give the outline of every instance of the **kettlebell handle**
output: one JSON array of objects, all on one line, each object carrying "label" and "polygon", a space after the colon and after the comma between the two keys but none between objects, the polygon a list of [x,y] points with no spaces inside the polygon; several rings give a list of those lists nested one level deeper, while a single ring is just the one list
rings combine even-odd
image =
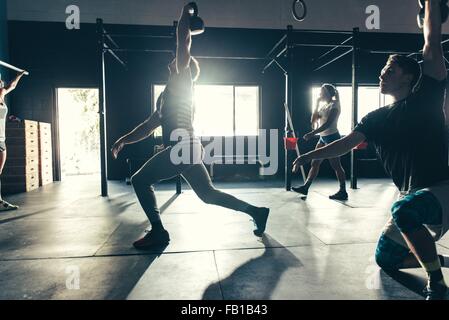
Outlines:
[{"label": "kettlebell handle", "polygon": [[196,3],[197,2],[191,2],[187,4],[191,7],[191,9],[193,10],[193,14],[191,11],[191,15],[194,16],[198,16],[198,7]]}]

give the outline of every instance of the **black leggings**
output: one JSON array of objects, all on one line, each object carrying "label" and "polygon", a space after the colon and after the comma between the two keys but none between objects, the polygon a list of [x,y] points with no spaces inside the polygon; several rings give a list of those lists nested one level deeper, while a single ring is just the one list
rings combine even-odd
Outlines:
[{"label": "black leggings", "polygon": [[195,164],[173,164],[170,158],[171,147],[168,147],[151,158],[131,179],[136,195],[150,222],[155,222],[160,221],[160,212],[158,208],[153,186],[155,183],[175,177],[181,174],[201,200],[208,204],[212,204],[243,212],[250,213],[252,206],[245,202],[238,199],[233,196],[218,190],[213,186],[212,182],[203,162]]}]

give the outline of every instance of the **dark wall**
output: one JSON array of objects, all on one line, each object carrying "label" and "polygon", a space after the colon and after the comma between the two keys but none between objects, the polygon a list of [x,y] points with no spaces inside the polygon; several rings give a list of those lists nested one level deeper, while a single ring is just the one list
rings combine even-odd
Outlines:
[{"label": "dark wall", "polygon": [[[67,30],[64,23],[23,22],[9,21],[10,60],[13,64],[29,70],[32,75],[23,79],[18,88],[12,95],[11,112],[21,118],[49,122],[58,125],[55,102],[55,89],[59,87],[98,87],[98,63],[96,35],[96,25],[82,24],[80,30]],[[128,52],[120,54],[129,67],[125,69],[108,55],[106,59],[107,111],[107,137],[109,146],[118,138],[149,116],[151,111],[151,84],[164,82],[168,75],[167,65],[171,58],[170,54],[153,54]],[[279,129],[282,135],[284,128],[284,75],[273,67],[263,75],[261,71],[265,61],[255,60],[237,60],[199,59],[202,71],[199,83],[242,84],[259,84],[262,89],[262,116],[261,127],[267,129]],[[292,74],[294,78],[294,118],[296,129],[301,136],[310,130],[310,88],[313,83],[331,82],[336,83],[351,83],[351,62],[350,55],[320,72],[311,74],[313,65],[311,59],[325,51],[304,49],[295,51],[295,65]],[[264,30],[208,28],[206,33],[194,38],[193,54],[198,56],[264,56],[285,32],[281,30]],[[108,175],[109,179],[121,179],[127,174],[126,157],[146,157],[152,152],[155,140],[149,140],[126,148],[118,161],[109,160]],[[361,81],[367,83],[376,83],[379,71],[385,62],[386,56],[371,56],[364,57]],[[173,31],[171,27],[158,27],[107,25],[107,30],[114,33],[147,34],[168,34]],[[137,48],[172,49],[172,42],[165,40],[134,40],[116,39],[120,47]],[[375,34],[368,34],[366,40],[369,45],[381,47],[390,45],[395,48],[402,36]],[[279,175],[283,175],[283,144],[279,143]],[[407,37],[407,42],[416,50],[419,39],[412,35]],[[307,152],[316,142],[307,143],[301,142],[301,149]],[[324,169],[323,174],[333,174]]]}]

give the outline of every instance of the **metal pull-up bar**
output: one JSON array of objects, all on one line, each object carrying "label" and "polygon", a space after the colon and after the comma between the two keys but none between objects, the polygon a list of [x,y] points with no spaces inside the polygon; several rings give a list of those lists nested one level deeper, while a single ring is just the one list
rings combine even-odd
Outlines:
[{"label": "metal pull-up bar", "polygon": [[141,34],[143,35],[135,34],[109,34],[110,37],[119,38],[140,38],[159,39],[173,39],[173,36],[169,35],[151,35]]},{"label": "metal pull-up bar", "polygon": [[340,48],[348,42],[352,40],[353,38],[353,36],[350,37],[342,42],[341,44],[336,46],[323,54],[319,57],[315,59],[312,60],[314,61],[318,61],[325,57],[331,53],[339,48]]},{"label": "metal pull-up bar", "polygon": [[[175,33],[171,36],[132,35],[122,34],[111,34],[105,31],[102,19],[97,19],[98,54],[99,70],[99,111],[100,147],[101,169],[101,195],[104,197],[108,196],[107,170],[108,156],[106,122],[107,105],[106,98],[106,80],[105,75],[106,71],[105,60],[105,53],[109,53],[113,57],[123,66],[126,68],[126,64],[115,52],[156,52],[173,53],[173,50],[149,50],[127,49],[123,49],[114,41],[113,37],[132,37],[155,38],[169,38],[176,42]],[[178,177],[177,184],[177,194],[181,194],[181,179]],[[174,21],[174,27],[176,28],[178,22]]]},{"label": "metal pull-up bar", "polygon": [[12,65],[7,63],[0,60],[0,65],[12,70],[19,72],[24,72],[25,75],[29,75],[29,72],[22,69],[16,67]]},{"label": "metal pull-up bar", "polygon": [[320,70],[331,64],[336,61],[353,52],[354,49],[352,48],[342,54],[336,57],[330,61],[319,67],[313,70],[315,72]]}]

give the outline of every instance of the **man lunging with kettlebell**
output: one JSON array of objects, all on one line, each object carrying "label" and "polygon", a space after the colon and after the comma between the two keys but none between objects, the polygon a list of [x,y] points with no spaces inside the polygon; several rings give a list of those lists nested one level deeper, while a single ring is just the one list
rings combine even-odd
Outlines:
[{"label": "man lunging with kettlebell", "polygon": [[[169,179],[181,174],[188,182],[197,195],[206,203],[217,205],[246,213],[253,218],[255,225],[254,235],[260,236],[264,233],[269,212],[269,208],[261,208],[253,206],[230,195],[215,189],[202,160],[203,149],[200,140],[194,136],[193,124],[193,84],[197,80],[200,71],[198,61],[190,55],[190,51],[192,40],[191,36],[204,31],[204,23],[198,16],[198,9],[195,3],[190,3],[183,8],[177,29],[177,44],[176,57],[169,65],[170,76],[165,90],[158,100],[158,111],[132,131],[118,140],[111,149],[115,159],[125,145],[135,143],[147,138],[160,126],[162,127],[165,149],[154,156],[132,177],[132,183],[139,201],[151,223],[152,229],[141,239],[133,243],[137,249],[147,249],[168,244],[170,239],[168,233],[163,227],[153,188],[154,184],[162,180]],[[175,163],[172,159],[173,148],[178,144],[182,144],[189,149],[194,159],[186,163]],[[181,138],[180,142],[170,139],[173,134]]]},{"label": "man lunging with kettlebell", "polygon": [[[395,271],[400,269],[421,267],[426,271],[428,282],[424,292],[427,299],[440,299],[445,297],[447,290],[441,268],[448,265],[447,257],[437,256],[436,243],[449,229],[449,179],[447,130],[445,126],[444,105],[446,81],[447,75],[441,42],[442,24],[447,17],[446,0],[422,0],[424,7],[424,40],[422,72],[418,63],[413,59],[399,55],[391,55],[379,78],[381,92],[392,96],[394,102],[390,105],[370,113],[357,125],[351,134],[324,147],[301,156],[294,162],[294,171],[307,162],[317,159],[333,158],[345,154],[361,143],[366,140],[375,146],[378,156],[403,196],[393,204],[391,211],[392,215],[381,235],[375,254],[378,265],[388,271]],[[419,88],[417,84],[421,76]]]}]

